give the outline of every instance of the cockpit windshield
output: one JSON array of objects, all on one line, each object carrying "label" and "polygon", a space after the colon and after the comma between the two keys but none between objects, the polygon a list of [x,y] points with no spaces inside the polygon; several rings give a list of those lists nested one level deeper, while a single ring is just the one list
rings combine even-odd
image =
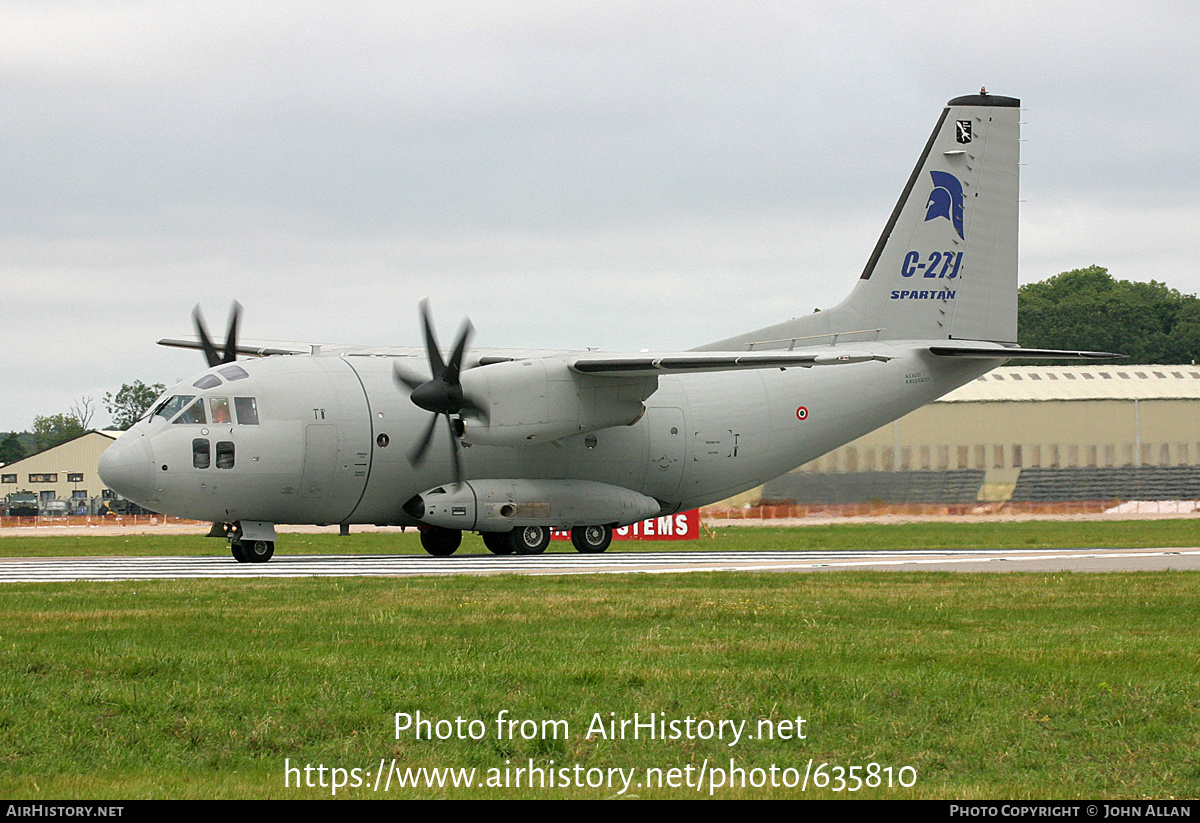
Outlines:
[{"label": "cockpit windshield", "polygon": [[199,398],[193,403],[180,415],[172,422],[176,424],[203,424],[207,422],[205,411],[204,398]]},{"label": "cockpit windshield", "polygon": [[169,420],[177,414],[188,403],[194,399],[195,395],[175,395],[161,403],[155,410],[154,414]]},{"label": "cockpit windshield", "polygon": [[256,397],[234,397],[232,405],[229,397],[207,397],[203,395],[174,395],[160,402],[149,416],[159,416],[174,424],[202,424],[227,425],[234,424],[234,413],[236,409],[237,425],[259,425],[259,417]]}]

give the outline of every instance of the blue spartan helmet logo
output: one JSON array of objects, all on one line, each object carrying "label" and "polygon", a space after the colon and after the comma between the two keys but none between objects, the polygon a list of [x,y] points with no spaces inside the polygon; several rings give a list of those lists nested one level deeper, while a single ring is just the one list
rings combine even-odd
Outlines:
[{"label": "blue spartan helmet logo", "polygon": [[929,171],[935,185],[929,196],[925,222],[942,216],[951,221],[960,238],[965,239],[963,224],[964,216],[964,197],[961,183],[956,177],[948,173],[939,171]]}]

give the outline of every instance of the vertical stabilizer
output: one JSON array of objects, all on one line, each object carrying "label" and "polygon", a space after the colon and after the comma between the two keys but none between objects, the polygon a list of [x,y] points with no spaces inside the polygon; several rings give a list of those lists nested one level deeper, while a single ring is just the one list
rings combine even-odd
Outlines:
[{"label": "vertical stabilizer", "polygon": [[1019,100],[982,93],[951,100],[946,106],[853,291],[846,300],[831,309],[701,347],[706,350],[791,348],[829,343],[835,333],[839,342],[874,340],[925,339],[983,340],[1015,344],[1017,337],[1016,305],[1018,208]]}]

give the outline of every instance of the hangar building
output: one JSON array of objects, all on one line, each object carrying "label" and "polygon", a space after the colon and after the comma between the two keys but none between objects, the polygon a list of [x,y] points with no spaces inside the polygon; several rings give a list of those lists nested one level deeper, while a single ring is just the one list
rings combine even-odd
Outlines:
[{"label": "hangar building", "polygon": [[55,500],[67,501],[71,512],[94,513],[91,509],[96,507],[95,500],[105,500],[115,497],[102,483],[97,471],[99,459],[105,450],[122,432],[93,430],[71,440],[0,467],[0,499],[14,492],[31,492],[37,495],[42,509],[48,503]]},{"label": "hangar building", "polygon": [[1001,366],[935,402],[764,485],[762,499],[828,504],[881,502],[898,503],[1049,502],[1084,500],[1200,500],[1200,368],[1193,366],[1086,366]]}]

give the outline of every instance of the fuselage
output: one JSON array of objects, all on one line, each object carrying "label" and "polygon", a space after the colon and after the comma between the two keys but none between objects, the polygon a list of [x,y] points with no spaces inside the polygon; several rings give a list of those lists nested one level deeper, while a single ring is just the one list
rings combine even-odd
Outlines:
[{"label": "fuselage", "polygon": [[[413,445],[430,424],[430,414],[414,405],[393,379],[393,355],[288,355],[216,366],[168,390],[153,412],[108,448],[100,468],[108,486],[153,511],[214,522],[265,521],[273,523],[410,525],[417,522],[401,508],[413,496],[454,480],[449,428],[440,420],[426,458],[415,467],[408,458]],[[847,365],[661,376],[641,418],[633,425],[605,428],[535,445],[502,446],[462,443],[463,476],[469,480],[514,478],[589,480],[636,491],[660,501],[663,515],[710,503],[754,487],[917,408],[988,370],[996,361],[945,360],[928,354],[928,341],[877,342],[872,349],[893,359]],[[554,352],[540,352],[527,357],[555,357]]]}]

